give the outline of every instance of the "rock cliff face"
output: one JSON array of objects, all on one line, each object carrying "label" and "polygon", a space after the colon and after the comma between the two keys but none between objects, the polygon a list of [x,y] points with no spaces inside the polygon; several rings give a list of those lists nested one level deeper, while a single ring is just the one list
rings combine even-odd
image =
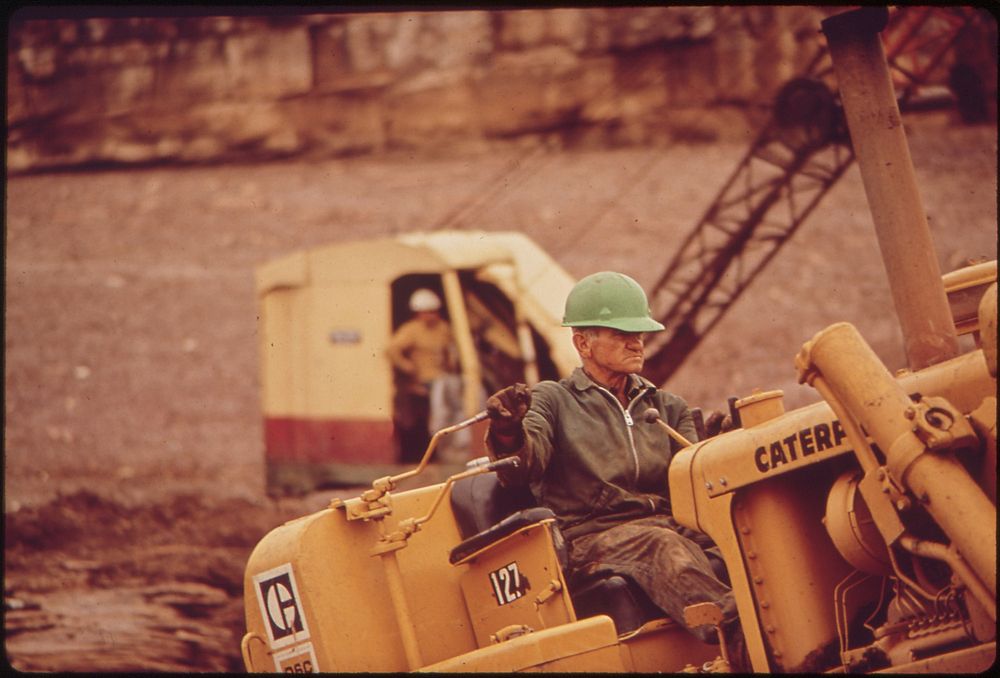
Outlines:
[{"label": "rock cliff face", "polygon": [[715,139],[749,134],[755,126],[752,116],[816,49],[819,21],[833,10],[816,7],[715,7],[703,6],[532,10],[307,14],[263,10],[256,15],[210,16],[180,9],[136,16],[83,14],[65,9],[58,18],[36,10],[12,17],[8,46],[8,170],[14,173],[63,167],[166,162],[211,162],[299,156],[327,157],[397,150],[444,153],[489,148],[490,144],[525,137],[576,146],[646,144],[681,138]]}]

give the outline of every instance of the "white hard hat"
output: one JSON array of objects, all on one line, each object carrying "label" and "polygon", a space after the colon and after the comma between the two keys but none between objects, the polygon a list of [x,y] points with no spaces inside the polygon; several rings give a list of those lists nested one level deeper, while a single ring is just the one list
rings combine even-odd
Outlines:
[{"label": "white hard hat", "polygon": [[415,291],[411,296],[409,302],[409,307],[411,312],[437,311],[441,309],[441,302],[438,296],[430,290],[425,288],[422,288]]}]

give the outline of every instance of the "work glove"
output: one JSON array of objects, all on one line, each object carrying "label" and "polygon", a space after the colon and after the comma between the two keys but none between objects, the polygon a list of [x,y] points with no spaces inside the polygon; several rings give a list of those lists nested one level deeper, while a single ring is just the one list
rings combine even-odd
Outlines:
[{"label": "work glove", "polygon": [[490,420],[490,431],[499,436],[508,438],[516,436],[522,430],[522,421],[530,407],[532,398],[529,387],[521,382],[500,390],[488,398],[486,404],[486,410]]},{"label": "work glove", "polygon": [[715,410],[710,413],[705,422],[706,433],[708,437],[713,437],[721,433],[727,432],[733,429],[733,424],[731,416],[718,410]]}]

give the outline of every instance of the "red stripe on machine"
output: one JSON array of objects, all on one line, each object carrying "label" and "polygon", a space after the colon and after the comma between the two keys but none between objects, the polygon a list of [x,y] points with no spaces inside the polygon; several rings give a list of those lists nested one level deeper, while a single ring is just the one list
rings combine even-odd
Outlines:
[{"label": "red stripe on machine", "polygon": [[393,430],[392,423],[387,421],[341,420],[315,420],[287,417],[266,417],[264,422],[266,457],[273,461],[338,462],[373,464],[395,462],[392,437]]}]

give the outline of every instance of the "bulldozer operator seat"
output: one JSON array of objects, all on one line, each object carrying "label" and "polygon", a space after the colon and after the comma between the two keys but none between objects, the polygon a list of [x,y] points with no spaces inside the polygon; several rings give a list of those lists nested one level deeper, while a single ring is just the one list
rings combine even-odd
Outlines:
[{"label": "bulldozer operator seat", "polygon": [[[451,563],[458,563],[476,551],[509,535],[523,527],[555,516],[550,510],[539,506],[527,487],[505,487],[501,485],[495,471],[458,480],[452,487],[451,506],[463,541],[452,549],[449,559]],[[575,577],[573,572],[567,572],[567,559],[565,542],[553,523],[556,554],[560,565],[565,573],[574,610],[578,620],[604,613],[613,619],[618,635],[630,633],[652,619],[662,618],[666,616],[632,580],[620,575],[591,576],[587,578]],[[470,466],[485,463],[484,459],[469,462]]]}]

